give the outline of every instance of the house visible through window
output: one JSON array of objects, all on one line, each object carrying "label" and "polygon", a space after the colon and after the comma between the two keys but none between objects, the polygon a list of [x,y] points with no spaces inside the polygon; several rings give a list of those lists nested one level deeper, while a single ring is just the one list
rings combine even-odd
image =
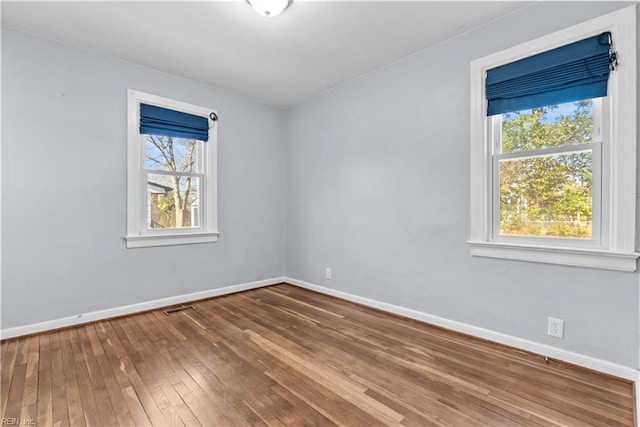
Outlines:
[{"label": "house visible through window", "polygon": [[212,119],[218,117],[212,110],[130,90],[128,96],[128,202],[127,247],[137,247],[209,242],[217,240],[216,189],[216,122]]},{"label": "house visible through window", "polygon": [[148,197],[147,210],[147,227],[151,229],[164,228],[197,228],[200,223],[198,206],[200,189],[203,176],[198,160],[204,142],[191,139],[175,138],[170,136],[142,134],[145,141],[145,172],[147,176],[147,193]]}]

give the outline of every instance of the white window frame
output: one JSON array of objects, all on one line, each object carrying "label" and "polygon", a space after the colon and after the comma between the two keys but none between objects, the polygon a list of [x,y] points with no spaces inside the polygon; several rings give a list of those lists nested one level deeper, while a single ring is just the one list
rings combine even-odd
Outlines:
[{"label": "white window frame", "polygon": [[[134,248],[216,242],[219,235],[217,220],[217,124],[210,117],[210,113],[218,113],[214,110],[130,89],[127,89],[127,232],[125,238],[127,248]],[[147,223],[147,184],[145,164],[145,145],[140,130],[140,107],[142,103],[206,117],[209,125],[209,138],[207,142],[203,142],[198,152],[201,170],[191,175],[199,177],[200,195],[198,214],[200,221],[198,227],[167,229],[149,229]]]},{"label": "white window frame", "polygon": [[[593,128],[592,143],[572,144],[530,150],[516,151],[509,153],[502,153],[502,114],[488,116],[488,138],[492,149],[491,188],[492,205],[491,210],[492,222],[490,231],[492,241],[497,243],[528,244],[546,245],[557,247],[567,246],[597,249],[602,248],[603,236],[602,224],[604,219],[608,219],[608,212],[602,201],[602,194],[601,187],[607,187],[608,173],[603,173],[602,155],[603,146],[607,147],[608,126],[610,122],[610,106],[609,97],[593,99]],[[588,150],[592,151],[592,239],[546,237],[511,235],[500,235],[499,230],[500,223],[499,216],[499,160],[510,160],[532,158],[542,156],[560,154],[569,154]]]},{"label": "white window frame", "polygon": [[[635,271],[639,254],[635,252],[636,154],[636,17],[635,6],[631,6],[473,61],[471,65],[471,135],[470,139],[471,217],[469,244],[471,255],[477,256],[626,271]],[[494,156],[492,119],[486,117],[487,105],[485,90],[485,79],[487,70],[607,31],[611,31],[615,49],[619,55],[619,66],[609,77],[608,95],[603,101],[603,121],[610,124],[602,128],[601,158],[596,167],[600,168],[601,182],[593,182],[594,202],[600,201],[600,207],[593,205],[600,213],[598,229],[594,229],[595,238],[587,242],[577,239],[496,236],[494,219],[497,215],[494,190]],[[594,166],[597,157],[594,149]]]}]

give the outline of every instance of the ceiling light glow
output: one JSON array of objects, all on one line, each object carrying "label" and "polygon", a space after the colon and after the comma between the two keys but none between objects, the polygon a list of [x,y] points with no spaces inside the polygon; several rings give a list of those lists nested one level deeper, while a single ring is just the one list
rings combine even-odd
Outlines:
[{"label": "ceiling light glow", "polygon": [[253,8],[256,12],[264,16],[269,17],[274,17],[281,14],[292,2],[292,0],[246,0]]}]

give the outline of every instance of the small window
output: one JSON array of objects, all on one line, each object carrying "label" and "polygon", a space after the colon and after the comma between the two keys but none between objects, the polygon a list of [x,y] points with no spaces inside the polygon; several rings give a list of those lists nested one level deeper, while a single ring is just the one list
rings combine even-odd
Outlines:
[{"label": "small window", "polygon": [[469,244],[471,255],[478,256],[628,271],[635,271],[639,254],[635,252],[636,154],[636,89],[635,8],[626,8],[524,44],[472,61],[471,68],[471,219]]},{"label": "small window", "polygon": [[218,236],[216,208],[216,111],[136,91],[128,90],[128,201],[127,248],[210,242],[216,241]]}]

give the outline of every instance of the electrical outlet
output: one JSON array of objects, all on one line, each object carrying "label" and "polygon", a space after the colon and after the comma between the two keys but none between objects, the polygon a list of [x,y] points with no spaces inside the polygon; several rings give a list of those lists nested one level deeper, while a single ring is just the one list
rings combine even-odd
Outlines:
[{"label": "electrical outlet", "polygon": [[550,317],[548,319],[548,335],[556,338],[563,339],[564,337],[564,320]]},{"label": "electrical outlet", "polygon": [[332,278],[332,271],[330,267],[327,267],[325,273],[325,277],[327,280],[331,280]]}]

